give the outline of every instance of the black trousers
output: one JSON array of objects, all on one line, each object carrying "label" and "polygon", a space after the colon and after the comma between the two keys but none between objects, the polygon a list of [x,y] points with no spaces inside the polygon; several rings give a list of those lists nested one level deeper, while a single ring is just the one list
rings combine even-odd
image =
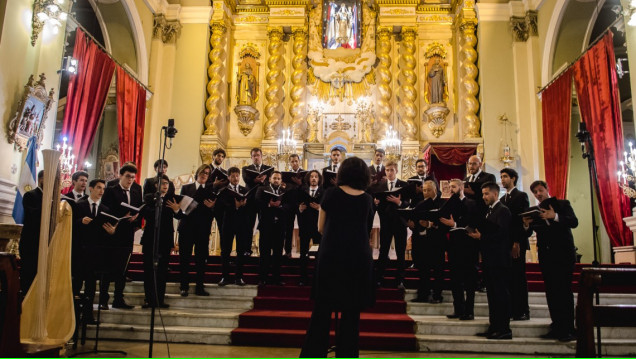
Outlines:
[{"label": "black trousers", "polygon": [[242,279],[243,275],[243,267],[245,259],[245,251],[240,249],[246,247],[245,243],[249,241],[250,246],[251,244],[251,236],[252,230],[247,231],[246,229],[241,230],[241,228],[233,230],[226,224],[221,235],[221,242],[222,274],[223,278],[229,279],[231,270],[230,259],[234,240],[236,237],[236,269],[235,271],[236,279]]},{"label": "black trousers", "polygon": [[144,278],[144,289],[146,301],[152,306],[164,303],[168,270],[168,266],[170,254],[170,249],[158,253],[158,258],[156,271],[156,275],[155,277],[153,266],[153,250],[152,245],[144,245],[142,250],[143,254]]},{"label": "black trousers", "polygon": [[553,331],[559,334],[574,334],[574,306],[573,293],[571,288],[574,265],[573,255],[558,255],[554,253],[547,253],[539,251],[539,262],[545,286],[546,297],[552,323],[551,327]]},{"label": "black trousers", "polygon": [[[197,288],[203,288],[204,284],[204,278],[206,263],[209,253],[209,232],[194,233],[187,231],[179,232],[179,248],[180,272],[180,290],[189,290],[189,278],[190,266],[192,258],[192,252],[194,247],[195,268],[196,270],[195,280]],[[203,228],[209,228],[209,226],[202,224]]]},{"label": "black trousers", "polygon": [[299,228],[300,244],[300,263],[301,267],[300,269],[301,279],[307,279],[308,275],[308,268],[310,243],[312,240],[314,245],[321,243],[320,242],[322,237],[317,228],[316,223],[309,224],[301,223]]},{"label": "black trousers", "polygon": [[389,261],[389,253],[392,239],[395,239],[395,249],[397,260],[397,267],[396,282],[399,283],[403,281],[405,269],[405,262],[406,240],[407,232],[406,227],[397,216],[392,216],[380,215],[380,250],[377,264],[376,279],[378,281],[382,280],[384,273]]},{"label": "black trousers", "polygon": [[419,241],[418,245],[420,253],[417,257],[416,266],[418,270],[419,278],[417,293],[418,298],[427,298],[431,292],[434,299],[442,299],[443,280],[444,260],[445,260],[444,253],[445,253],[443,240],[438,238],[433,238],[413,236],[412,241]]},{"label": "black trousers", "polygon": [[[299,357],[327,357],[329,345],[329,333],[331,325],[331,319],[334,309],[330,306],[319,301],[315,303],[309,326],[307,330],[304,343]],[[338,326],[335,339],[336,349],[335,353],[337,357],[359,357],[359,333],[360,309],[344,309],[340,312],[341,316],[338,322]]]},{"label": "black trousers", "polygon": [[[110,298],[109,291],[110,283],[114,282],[115,286],[114,291],[114,302],[123,301],[124,294],[123,293],[125,288],[126,282],[126,275],[124,270],[122,267],[121,272],[117,272],[103,275],[96,273],[96,277],[100,280],[100,293],[99,300],[100,304],[107,304]],[[132,253],[132,242],[130,247],[126,247],[129,253]]]},{"label": "black trousers", "polygon": [[465,238],[457,238],[451,234],[448,253],[451,281],[451,286],[453,298],[454,313],[458,315],[474,315],[474,304],[475,292],[477,288],[478,264],[479,255],[477,248],[471,248],[472,240]]},{"label": "black trousers", "polygon": [[513,318],[522,316],[523,315],[529,315],[528,292],[526,273],[526,250],[521,248],[519,258],[512,258],[510,289],[511,301],[511,314]]},{"label": "black trousers", "polygon": [[292,251],[293,238],[294,222],[295,224],[296,213],[291,213],[286,215],[285,224],[284,249],[284,253],[291,255]]},{"label": "black trousers", "polygon": [[510,331],[510,296],[508,287],[510,280],[510,268],[491,268],[483,265],[483,273],[486,284],[489,313],[489,331],[495,332]]},{"label": "black trousers", "polygon": [[[247,213],[247,223],[245,224],[249,229],[251,236],[253,235],[254,228],[258,214],[258,207],[256,203],[255,204],[256,200],[252,197],[253,198],[248,198],[245,209]],[[247,255],[252,256],[252,236],[248,245],[245,245],[242,249]]]},{"label": "black trousers", "polygon": [[260,281],[266,281],[269,274],[271,274],[273,281],[280,281],[280,270],[284,238],[283,223],[278,223],[280,224],[265,227],[261,225],[259,242],[260,264]]}]

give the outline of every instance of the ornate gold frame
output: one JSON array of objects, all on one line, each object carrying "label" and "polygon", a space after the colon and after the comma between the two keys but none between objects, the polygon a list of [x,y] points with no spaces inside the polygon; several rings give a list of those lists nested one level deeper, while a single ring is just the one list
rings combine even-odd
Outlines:
[{"label": "ornate gold frame", "polygon": [[[29,79],[24,87],[24,91],[18,103],[16,111],[14,116],[8,124],[7,129],[7,141],[14,144],[14,149],[21,151],[25,149],[29,138],[36,135],[38,147],[42,141],[44,125],[49,111],[53,102],[54,89],[52,87],[47,95],[45,83],[46,78],[44,73],[39,75],[39,81],[35,82],[34,75],[30,75]],[[35,115],[30,111],[36,111]],[[31,118],[32,114],[35,117]]]},{"label": "ornate gold frame", "polygon": [[[99,177],[108,181],[118,177],[120,164],[119,157],[118,145],[117,140],[110,145],[108,149],[100,153],[98,160],[97,168],[99,169]],[[107,174],[104,165],[109,162],[117,163],[116,169],[113,165],[114,178],[107,178]]]}]

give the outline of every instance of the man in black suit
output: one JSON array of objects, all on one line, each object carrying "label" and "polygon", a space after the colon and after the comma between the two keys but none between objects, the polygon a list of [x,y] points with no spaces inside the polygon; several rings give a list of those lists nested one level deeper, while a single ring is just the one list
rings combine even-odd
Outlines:
[{"label": "man in black suit", "polygon": [[512,332],[509,325],[510,319],[510,305],[509,282],[511,261],[510,254],[511,243],[510,238],[510,232],[511,214],[508,208],[499,201],[499,186],[493,182],[489,182],[482,185],[482,196],[487,208],[487,212],[480,222],[474,232],[469,232],[470,237],[479,240],[483,264],[482,265],[483,273],[486,283],[489,314],[489,327],[487,332],[477,334],[490,339],[512,339]]},{"label": "man in black suit", "polygon": [[71,175],[72,185],[71,183],[72,190],[66,194],[61,198],[64,200],[68,200],[72,208],[73,208],[75,202],[84,197],[87,196],[86,190],[89,176],[87,172],[83,171],[76,171]]},{"label": "man in black suit", "polygon": [[[121,175],[118,174],[118,178],[111,180],[106,183],[106,188],[112,187],[117,185],[119,184]],[[133,161],[128,161],[124,163],[122,167],[125,166],[132,166],[136,167],[136,163]],[[135,187],[138,188],[143,194],[141,185],[135,182],[133,182],[132,187]]]},{"label": "man in black suit", "polygon": [[[241,169],[243,180],[248,191],[251,191],[254,187],[261,186],[269,186],[269,177],[272,172],[254,177],[248,176],[248,169],[253,171],[262,172],[271,168],[271,166],[264,165],[262,162],[262,152],[260,148],[252,148],[250,153],[253,164],[245,166]],[[259,209],[255,196],[257,189],[249,193],[246,207],[248,218],[246,225],[253,231]],[[240,249],[248,256],[251,256],[252,252],[252,241],[244,247]]]},{"label": "man in black suit", "polygon": [[559,200],[550,196],[546,181],[536,181],[531,184],[530,189],[537,200],[541,209],[541,221],[535,221],[527,217],[523,218],[525,227],[536,232],[539,262],[545,285],[546,298],[552,322],[550,331],[541,337],[548,339],[557,339],[561,341],[568,341],[575,340],[573,293],[571,287],[576,254],[571,229],[578,227],[578,220],[568,200]]},{"label": "man in black suit", "polygon": [[219,208],[222,205],[224,209],[223,223],[221,235],[222,278],[218,284],[220,286],[224,286],[230,283],[230,257],[234,240],[236,237],[236,261],[235,284],[242,286],[246,285],[243,279],[243,266],[245,257],[245,253],[239,249],[251,245],[252,229],[245,226],[247,219],[247,213],[246,206],[247,198],[235,195],[236,193],[246,195],[247,189],[239,184],[240,178],[240,170],[236,167],[232,167],[228,169],[229,179],[229,185],[220,193],[219,204],[215,207]]},{"label": "man in black suit", "polygon": [[191,184],[187,184],[182,187],[180,194],[191,197],[197,202],[197,206],[187,214],[182,212],[178,216],[183,215],[178,225],[179,239],[179,253],[181,277],[180,284],[181,296],[188,296],[189,288],[189,274],[193,248],[195,253],[196,273],[195,281],[196,285],[195,294],[201,296],[208,296],[209,294],[204,288],[204,278],[206,263],[209,253],[209,240],[213,218],[213,214],[216,201],[212,186],[206,184],[211,172],[210,167],[204,164],[199,167],[195,174],[196,182]]},{"label": "man in black suit", "polygon": [[[338,171],[341,158],[341,149],[337,147],[332,148],[330,153],[331,165],[327,166],[322,169],[323,184],[323,188],[326,189],[330,187],[335,186],[337,180],[332,176],[326,175],[327,172],[332,172],[337,173]],[[331,180],[327,180],[328,177]]]},{"label": "man in black suit", "polygon": [[496,183],[496,178],[493,174],[485,172],[481,170],[482,162],[479,156],[473,154],[468,161],[468,175],[464,178],[464,182],[467,182],[464,190],[464,194],[475,201],[479,210],[485,215],[487,209],[483,198],[479,190],[483,184],[490,182]]},{"label": "man in black suit", "polygon": [[[156,175],[152,177],[147,178],[144,182],[143,188],[143,192],[144,196],[150,194],[154,195],[157,191],[157,187],[156,185],[158,176],[161,177],[167,173],[168,166],[168,162],[164,160],[158,159],[154,164],[154,168]],[[174,185],[170,180],[168,195],[173,196],[175,193],[175,189]]]},{"label": "man in black suit", "polygon": [[104,205],[102,199],[106,186],[105,181],[100,179],[92,179],[89,185],[89,195],[80,199],[76,203],[73,215],[73,235],[71,267],[72,271],[72,285],[74,296],[79,296],[82,286],[84,286],[84,294],[87,303],[92,303],[86,309],[84,313],[85,322],[89,324],[95,324],[92,307],[96,291],[96,283],[97,277],[95,271],[99,268],[95,267],[96,256],[100,256],[100,246],[104,246],[116,232],[116,227],[106,221],[102,226],[98,226],[92,221],[102,212],[110,214],[110,209]]},{"label": "man in black suit", "polygon": [[[406,226],[404,222],[397,212],[398,208],[404,208],[409,206],[409,200],[403,197],[401,193],[396,195],[389,195],[381,199],[373,199],[380,219],[380,249],[376,274],[376,282],[379,283],[383,280],[384,272],[389,260],[389,252],[392,240],[395,239],[395,250],[397,258],[397,265],[396,286],[401,289],[405,288],[403,283],[405,267],[406,235],[407,235]],[[406,187],[407,183],[397,178],[397,163],[393,161],[388,161],[385,166],[386,179],[378,183],[371,192],[377,193],[391,191],[397,188]]]},{"label": "man in black suit", "polygon": [[[144,198],[146,205],[141,212],[145,221],[145,226],[141,241],[143,256],[145,301],[142,308],[159,307],[168,309],[169,305],[165,303],[165,292],[168,270],[168,265],[171,251],[174,246],[174,230],[173,219],[181,217],[180,207],[174,197],[174,193],[170,193],[170,187],[171,181],[165,174],[161,176],[160,189],[159,188],[160,196],[161,215],[159,219],[160,227],[157,249],[155,251],[156,204],[155,193],[146,194]],[[153,263],[157,263],[156,268]]]},{"label": "man in black suit", "polygon": [[516,188],[518,177],[518,173],[513,169],[509,168],[505,168],[500,171],[500,176],[502,185],[507,193],[501,198],[501,202],[511,211],[512,217],[510,232],[513,246],[511,250],[511,256],[512,260],[510,290],[511,300],[511,312],[513,320],[529,320],[530,318],[528,299],[528,293],[526,273],[526,252],[529,248],[528,233],[524,228],[523,221],[519,214],[524,212],[529,206],[528,195]]},{"label": "man in black suit", "polygon": [[38,257],[42,207],[43,191],[42,192],[44,171],[40,170],[37,175],[38,187],[25,193],[22,200],[22,204],[24,211],[24,221],[19,243],[20,259],[20,288],[23,296],[26,295],[34,279],[37,272]]},{"label": "man in black suit", "polygon": [[428,173],[428,166],[425,160],[420,158],[421,159],[416,160],[416,174],[408,179],[411,180],[418,180],[422,183],[416,186],[416,190],[414,195],[411,199],[411,204],[416,204],[420,202],[424,199],[422,192],[422,184],[426,181],[433,181],[437,189],[437,195],[441,197],[441,192],[439,187],[439,183],[435,177],[434,173]]},{"label": "man in black suit", "polygon": [[385,168],[383,164],[384,159],[385,155],[385,150],[379,148],[375,150],[374,155],[373,161],[369,167],[371,174],[371,186],[375,186],[378,182],[386,177]]},{"label": "man in black suit", "polygon": [[[294,226],[296,217],[298,213],[298,192],[303,183],[302,179],[294,177],[291,183],[281,183],[287,193],[289,209],[285,222],[284,256],[291,259],[292,253],[292,246]],[[304,170],[300,166],[300,159],[298,154],[291,154],[289,158],[290,167],[290,172],[298,173]]]},{"label": "man in black suit", "polygon": [[[450,186],[452,196],[458,196],[459,204],[453,207],[448,218],[440,218],[440,222],[449,229],[448,257],[449,262],[454,313],[446,316],[450,319],[474,320],[474,302],[477,283],[477,273],[479,258],[479,243],[468,235],[467,231],[461,228],[474,225],[478,222],[474,217],[476,203],[472,200],[466,197],[463,192],[464,187],[462,179],[451,179]],[[455,199],[451,197],[450,201]]]},{"label": "man in black suit", "polygon": [[[429,302],[432,304],[443,302],[442,289],[445,243],[445,237],[446,229],[439,226],[439,224],[422,218],[417,218],[413,221],[408,221],[407,224],[412,230],[412,247],[413,259],[418,270],[419,280],[417,295],[413,302]],[[414,209],[415,212],[421,212],[439,209],[444,204],[444,200],[437,194],[437,189],[433,181],[425,181],[422,187],[422,192],[424,200],[417,204]]]},{"label": "man in black suit", "polygon": [[301,276],[299,284],[301,286],[308,284],[308,267],[310,243],[312,240],[314,245],[319,244],[322,237],[318,229],[318,216],[320,208],[320,202],[323,192],[321,186],[322,177],[319,171],[313,170],[308,172],[305,178],[306,185],[300,189],[301,192],[298,217],[300,244],[300,254]]},{"label": "man in black suit", "polygon": [[[206,184],[212,186],[213,190],[216,192],[225,187],[229,184],[228,175],[228,171],[227,171],[221,167],[226,157],[226,153],[224,149],[218,148],[213,151],[213,160],[210,165],[211,173]],[[217,233],[222,233],[223,218],[224,212],[224,205],[215,206],[214,216],[217,226]]]},{"label": "man in black suit", "polygon": [[[125,165],[120,170],[120,175],[119,184],[111,187],[106,188],[103,198],[103,202],[110,210],[111,214],[119,218],[129,215],[132,217],[120,221],[111,242],[111,247],[127,248],[131,254],[134,241],[134,234],[141,226],[141,219],[138,213],[134,213],[128,208],[122,205],[122,202],[137,208],[143,204],[143,199],[140,185],[134,186],[137,173],[137,167],[130,165]],[[113,308],[130,309],[134,308],[125,302],[123,293],[126,281],[125,275],[122,271],[121,275],[117,275],[112,278],[107,277],[104,281],[100,281],[100,304],[103,309],[108,309],[108,304],[109,296],[108,291],[111,279],[115,282],[115,286]]]},{"label": "man in black suit", "polygon": [[281,185],[281,173],[278,171],[273,171],[271,176],[269,185],[260,187],[257,191],[256,195],[256,199],[260,208],[259,215],[259,225],[260,237],[259,242],[260,264],[260,279],[259,284],[267,284],[268,275],[271,274],[273,284],[278,285],[284,285],[280,276],[280,263],[282,255],[285,224],[288,208],[282,197],[272,196],[272,194],[279,195],[283,195],[285,190]]}]

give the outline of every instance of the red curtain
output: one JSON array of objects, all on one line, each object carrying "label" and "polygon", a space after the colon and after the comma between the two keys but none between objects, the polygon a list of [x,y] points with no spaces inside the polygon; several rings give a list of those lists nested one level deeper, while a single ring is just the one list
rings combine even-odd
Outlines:
[{"label": "red curtain", "polygon": [[[117,66],[117,102],[119,137],[120,163],[130,161],[134,161],[138,169],[138,173],[141,173],[141,166],[143,143],[146,105],[146,90],[121,68]],[[135,181],[139,182],[139,175]]]},{"label": "red curtain", "polygon": [[83,164],[85,158],[90,151],[105,104],[109,88],[115,68],[115,62],[106,54],[78,28],[76,34],[73,57],[78,60],[78,73],[70,76],[67,94],[67,100],[63,124],[62,134],[68,138],[74,149],[77,159],[76,163]]},{"label": "red curtain", "polygon": [[572,70],[567,70],[566,72],[543,91],[541,97],[542,101],[543,145],[544,153],[545,175],[551,194],[558,198],[566,198],[570,152],[571,110]]},{"label": "red curtain", "polygon": [[620,104],[613,46],[613,34],[609,31],[598,43],[586,52],[583,56],[574,66],[573,73],[582,119],[586,124],[592,139],[597,166],[598,181],[597,196],[602,219],[613,246],[624,246],[633,244],[632,233],[623,221],[624,217],[631,216],[629,200],[622,192],[618,185],[617,170],[624,149]]},{"label": "red curtain", "polygon": [[455,178],[463,179],[466,174],[466,164],[469,158],[476,153],[476,146],[454,145],[438,145],[432,144],[424,151],[424,158],[429,164],[430,171],[434,173],[437,180],[449,180]]}]

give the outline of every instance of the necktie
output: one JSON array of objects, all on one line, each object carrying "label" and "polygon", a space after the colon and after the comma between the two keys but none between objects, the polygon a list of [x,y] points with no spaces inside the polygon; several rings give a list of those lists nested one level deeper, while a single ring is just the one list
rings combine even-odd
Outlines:
[{"label": "necktie", "polygon": [[254,166],[256,167],[256,171],[259,172],[260,172],[260,165],[256,165],[258,166]]},{"label": "necktie", "polygon": [[332,171],[334,171],[335,173],[336,169],[336,165],[333,165]]},{"label": "necktie", "polygon": [[510,198],[510,193],[507,193],[506,196],[505,201],[508,202],[509,202]]},{"label": "necktie", "polygon": [[82,196],[82,195],[78,193],[75,197],[78,201]]},{"label": "necktie", "polygon": [[493,208],[491,207],[490,206],[486,215],[486,218],[490,217],[488,216],[491,215]]},{"label": "necktie", "polygon": [[96,203],[92,203],[92,209],[91,214],[92,212],[92,217],[95,218],[97,214],[97,212]]},{"label": "necktie", "polygon": [[423,183],[425,181],[425,177],[423,176],[420,177],[420,178]]},{"label": "necktie", "polygon": [[380,173],[380,167],[378,164],[376,173]]},{"label": "necktie", "polygon": [[471,175],[470,180],[469,178],[469,182],[474,182],[474,175]]},{"label": "necktie", "polygon": [[390,182],[390,186],[389,190],[392,190],[393,188],[393,181]]},{"label": "necktie", "polygon": [[315,196],[315,192],[316,190],[315,189],[311,189],[311,197],[314,197]]},{"label": "necktie", "polygon": [[127,199],[127,203],[130,204],[130,191],[128,189],[124,189],[124,193],[125,193]]}]

